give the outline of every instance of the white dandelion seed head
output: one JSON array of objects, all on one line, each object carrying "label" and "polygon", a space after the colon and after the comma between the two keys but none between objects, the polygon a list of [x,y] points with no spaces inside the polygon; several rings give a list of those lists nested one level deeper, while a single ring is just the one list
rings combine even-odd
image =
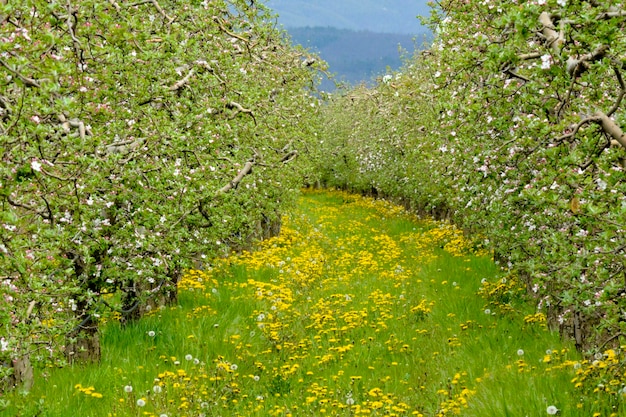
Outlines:
[{"label": "white dandelion seed head", "polygon": [[144,407],[146,405],[146,401],[143,399],[141,398],[137,400],[136,404],[140,407]]},{"label": "white dandelion seed head", "polygon": [[194,358],[193,357],[191,354],[187,354],[186,356],[185,354],[185,360],[190,361]]},{"label": "white dandelion seed head", "polygon": [[156,386],[153,386],[153,392],[158,394],[162,392],[162,387],[158,385],[154,385]]},{"label": "white dandelion seed head", "polygon": [[156,334],[154,330],[153,332],[152,330],[148,332],[148,336],[151,337],[155,337]]},{"label": "white dandelion seed head", "polygon": [[519,356],[523,356],[524,354],[524,350],[520,349],[517,350],[517,355]]},{"label": "white dandelion seed head", "polygon": [[133,391],[133,387],[131,385],[127,385],[124,387],[124,391],[127,393],[131,393]]},{"label": "white dandelion seed head", "polygon": [[548,406],[546,411],[548,415],[556,415],[558,412],[559,411],[557,407],[553,405],[549,405],[551,406]]}]

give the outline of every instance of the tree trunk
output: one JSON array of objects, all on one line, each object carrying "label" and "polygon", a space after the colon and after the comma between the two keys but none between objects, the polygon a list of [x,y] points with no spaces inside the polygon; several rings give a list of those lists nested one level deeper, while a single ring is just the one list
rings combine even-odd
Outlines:
[{"label": "tree trunk", "polygon": [[261,235],[260,237],[264,240],[272,237],[279,236],[282,224],[281,218],[278,214],[275,218],[266,217],[268,216],[263,215],[261,221],[260,220]]},{"label": "tree trunk", "polygon": [[34,377],[32,365],[31,366],[29,355],[25,355],[19,358],[13,359],[8,363],[0,363],[1,367],[11,368],[12,374],[9,376],[0,380],[0,391],[8,391],[14,389],[19,389],[25,391],[30,391],[34,382]]},{"label": "tree trunk", "polygon": [[65,351],[67,360],[70,364],[77,363],[84,363],[97,362],[101,359],[101,354],[99,338],[98,323],[90,314],[82,320],[82,321],[73,331],[68,334]]},{"label": "tree trunk", "polygon": [[[177,285],[182,275],[180,268],[175,267],[168,269],[167,277],[158,283],[151,283],[144,280],[140,282],[135,282],[132,287],[123,295],[122,312],[122,323],[125,324],[131,321],[135,321],[154,309],[175,304],[178,299]],[[141,294],[148,294],[146,298]]]},{"label": "tree trunk", "polygon": [[[75,313],[79,324],[66,335],[65,355],[70,364],[77,363],[81,363],[98,362],[101,357],[97,319],[90,314],[89,309],[89,299],[79,299],[76,303]],[[68,258],[73,260],[73,266],[75,278],[78,282],[83,278],[87,268],[87,264],[81,255],[77,251],[69,250],[66,255]],[[97,280],[85,279],[83,282],[83,288],[85,292],[97,293],[101,291]],[[102,254],[96,253],[95,258],[99,260]]]}]

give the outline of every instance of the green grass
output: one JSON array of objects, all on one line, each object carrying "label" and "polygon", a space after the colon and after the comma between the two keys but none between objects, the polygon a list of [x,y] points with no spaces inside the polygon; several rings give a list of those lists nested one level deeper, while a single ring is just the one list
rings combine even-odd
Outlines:
[{"label": "green grass", "polygon": [[[531,305],[525,302],[516,279],[495,266],[488,256],[472,253],[470,244],[455,228],[432,221],[418,221],[391,204],[336,192],[307,193],[287,222],[280,237],[264,242],[257,251],[216,261],[210,270],[190,272],[181,283],[179,306],[156,311],[126,328],[112,321],[102,328],[103,361],[97,365],[42,370],[35,386],[29,394],[13,392],[1,397],[0,414],[10,416],[231,416],[412,415],[435,416],[455,415],[488,417],[548,415],[548,406],[556,406],[564,416],[623,415],[623,401],[609,354],[594,364],[583,361],[570,345],[548,330]],[[577,388],[572,381],[578,371],[581,384]]]}]

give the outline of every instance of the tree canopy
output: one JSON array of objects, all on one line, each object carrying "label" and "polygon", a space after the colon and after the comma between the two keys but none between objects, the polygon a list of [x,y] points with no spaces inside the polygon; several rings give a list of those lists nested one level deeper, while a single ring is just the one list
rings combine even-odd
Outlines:
[{"label": "tree canopy", "polygon": [[307,124],[299,123],[305,114],[315,114],[319,102],[313,94],[323,62],[300,48],[292,46],[267,9],[253,2],[153,0],[136,2],[109,0],[53,1],[29,0],[17,2],[0,1],[0,71],[3,87],[0,96],[0,205],[0,298],[1,347],[0,362],[27,357],[37,361],[65,361],[80,357],[85,350],[97,351],[97,340],[81,344],[84,334],[96,338],[98,317],[110,309],[128,319],[175,296],[176,283],[183,269],[202,264],[278,229],[281,212],[289,205],[308,169],[306,154],[314,151],[309,143],[314,136]]}]

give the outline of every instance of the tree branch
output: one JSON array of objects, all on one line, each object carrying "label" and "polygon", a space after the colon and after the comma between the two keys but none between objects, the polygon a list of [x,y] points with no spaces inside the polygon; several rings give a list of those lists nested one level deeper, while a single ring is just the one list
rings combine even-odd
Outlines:
[{"label": "tree branch", "polygon": [[118,3],[114,0],[109,0],[109,3],[115,8],[117,12],[120,12],[121,10],[121,8]]},{"label": "tree branch", "polygon": [[523,60],[539,59],[542,55],[541,53],[537,52],[532,52],[534,53],[523,54],[518,56],[518,59]]},{"label": "tree branch", "polygon": [[233,108],[237,110],[237,112],[232,115],[231,119],[237,116],[237,114],[242,113],[249,114],[253,119],[256,126],[257,122],[256,119],[252,110],[244,108],[238,103],[233,101],[232,101],[227,104],[227,108],[233,109]]},{"label": "tree branch", "polygon": [[163,17],[167,20],[168,20],[168,23],[172,23],[176,18],[169,17],[164,10],[160,5],[157,0],[152,0],[151,2]]},{"label": "tree branch", "polygon": [[551,17],[549,13],[544,11],[540,14],[539,18],[539,22],[543,25],[541,32],[545,38],[547,46],[550,47],[557,55],[560,51],[561,47],[565,42],[564,34],[561,29],[561,32],[557,32]]},{"label": "tree branch", "polygon": [[66,22],[68,29],[70,35],[72,40],[75,54],[77,59],[82,65],[83,61],[82,50],[82,44],[76,36],[74,28],[74,24],[72,21],[73,14],[71,4],[69,0],[67,3],[67,13],[68,11]]},{"label": "tree branch", "polygon": [[[172,18],[168,16],[164,10],[160,5],[157,0],[143,0],[128,5],[127,7],[133,7],[141,5],[150,3],[154,5],[158,12],[167,20],[168,20],[168,23],[172,23],[176,18]],[[108,0],[111,1],[113,0]]]},{"label": "tree branch", "polygon": [[623,147],[626,148],[626,135],[620,127],[606,114],[601,111],[597,111],[594,115],[598,122],[601,126],[605,133],[609,135]]},{"label": "tree branch", "polygon": [[626,10],[616,9],[613,7],[610,8],[613,9],[599,15],[598,18],[604,20],[616,17],[622,17],[626,16]]},{"label": "tree branch", "polygon": [[[254,159],[250,159],[252,160],[247,161],[244,166],[234,178],[227,184],[220,189],[215,193],[214,198],[229,191],[236,188],[246,175],[250,174],[255,163]],[[194,207],[186,212],[177,220],[170,226],[170,231],[175,227],[187,217],[187,216],[197,209]],[[198,203],[198,207],[204,217],[208,219],[208,216],[205,211],[203,202],[204,198],[201,198]]]},{"label": "tree branch", "polygon": [[297,150],[293,150],[282,157],[280,162],[281,162],[284,164],[286,164],[290,162],[295,159],[298,155],[298,151]]},{"label": "tree branch", "polygon": [[11,67],[8,63],[1,58],[0,59],[0,65],[1,65],[6,68],[9,72],[18,77],[26,86],[40,88],[41,86],[37,80],[27,77],[23,75],[19,72]]},{"label": "tree branch", "polygon": [[227,184],[219,190],[218,189],[217,195],[225,193],[232,189],[236,189],[239,184],[243,179],[247,175],[251,172],[255,161],[248,161],[240,171],[237,176],[236,176]]},{"label": "tree branch", "polygon": [[555,142],[562,142],[566,140],[575,136],[580,129],[582,127],[587,124],[595,122],[599,122],[601,120],[596,116],[592,117],[588,117],[582,120],[575,126],[574,127],[571,132],[561,136],[555,140],[557,141]]},{"label": "tree branch", "polygon": [[247,44],[249,43],[249,40],[232,32],[225,28],[222,22],[218,17],[214,17],[213,19],[218,25],[220,29],[221,30],[225,33],[234,38],[238,39]]},{"label": "tree branch", "polygon": [[194,68],[190,69],[187,75],[183,78],[171,86],[169,88],[170,91],[176,91],[178,90],[188,83],[194,73]]},{"label": "tree branch", "polygon": [[580,58],[569,57],[566,64],[566,69],[572,78],[577,78],[589,69],[589,63],[591,63],[599,60],[606,56],[606,52],[610,49],[608,45],[599,45],[595,50],[590,53],[582,55]]}]

